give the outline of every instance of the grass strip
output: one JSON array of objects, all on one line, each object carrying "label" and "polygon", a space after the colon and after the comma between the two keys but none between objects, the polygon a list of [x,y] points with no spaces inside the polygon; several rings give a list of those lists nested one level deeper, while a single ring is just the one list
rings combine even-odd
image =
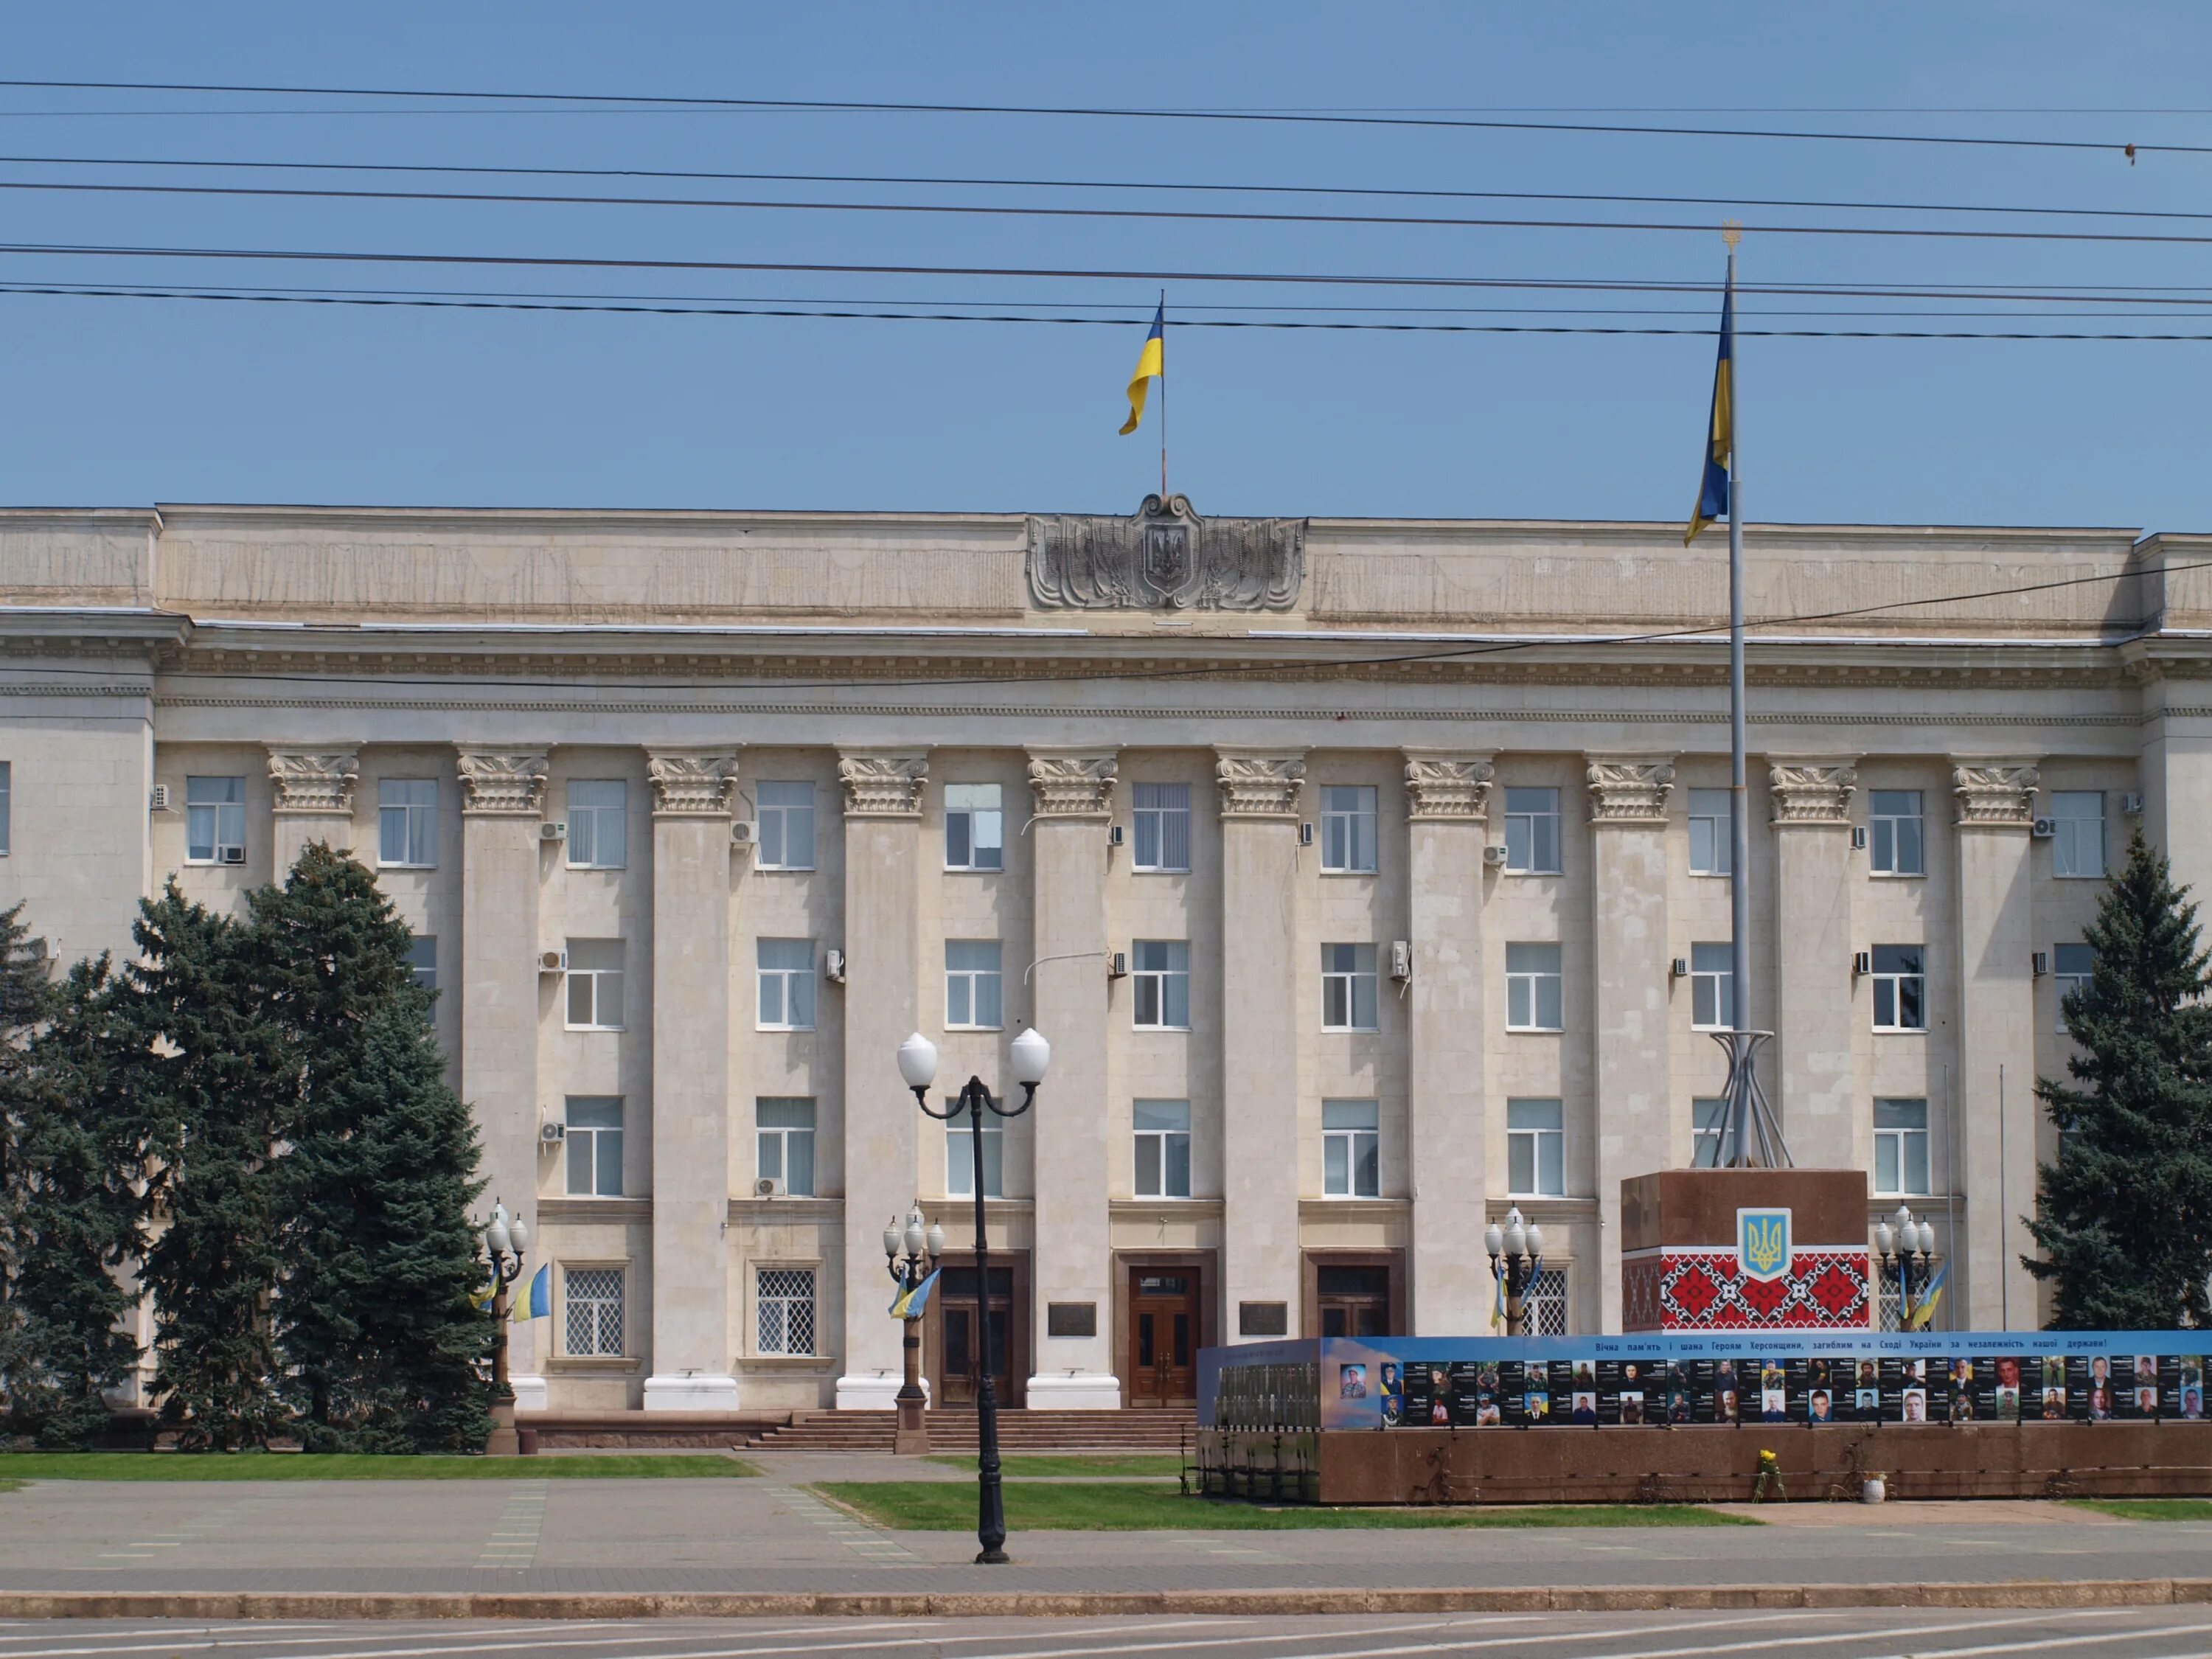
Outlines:
[{"label": "grass strip", "polygon": [[2090,1498],[2072,1500],[2074,1506],[2127,1519],[2159,1522],[2190,1521],[2194,1522],[2212,1521],[2212,1499],[2195,1498]]},{"label": "grass strip", "polygon": [[[1759,1525],[1756,1520],[1688,1505],[1600,1505],[1396,1506],[1385,1508],[1264,1507],[1239,1501],[1186,1497],[1176,1491],[1127,1484],[1012,1484],[1004,1492],[1007,1523],[1011,1530],[1255,1530],[1531,1527],[1647,1527]],[[905,1530],[965,1531],[975,1524],[975,1495],[966,1485],[945,1482],[831,1482],[812,1489],[882,1526]]]},{"label": "grass strip", "polygon": [[713,1454],[659,1454],[515,1457],[240,1453],[47,1453],[36,1451],[0,1454],[0,1478],[18,1483],[25,1480],[107,1481],[264,1481],[728,1478],[757,1475],[757,1468],[741,1460]]},{"label": "grass strip", "polygon": [[[1050,1478],[1094,1476],[1133,1477],[1138,1476],[1178,1477],[1183,1461],[1176,1454],[1017,1454],[1002,1456],[1002,1472],[1006,1477]],[[974,1471],[977,1462],[974,1455],[932,1455],[924,1460],[929,1463]]]}]

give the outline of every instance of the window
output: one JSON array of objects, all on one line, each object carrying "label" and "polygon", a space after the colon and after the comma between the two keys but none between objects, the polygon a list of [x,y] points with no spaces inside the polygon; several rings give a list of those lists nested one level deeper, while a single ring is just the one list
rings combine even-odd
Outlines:
[{"label": "window", "polygon": [[1564,1267],[1543,1267],[1523,1292],[1523,1324],[1526,1334],[1539,1336],[1563,1336],[1569,1334],[1568,1270]]},{"label": "window", "polygon": [[567,1176],[567,1190],[569,1195],[619,1197],[623,1194],[623,1103],[621,1097],[568,1097],[565,1104]]},{"label": "window", "polygon": [[385,779],[379,782],[380,837],[379,865],[390,867],[434,868],[437,785],[434,780]]},{"label": "window", "polygon": [[1003,867],[1003,818],[999,784],[948,784],[945,789],[945,867],[949,870],[996,871]]},{"label": "window", "polygon": [[0,857],[8,855],[11,848],[11,831],[10,808],[12,763],[0,762]]},{"label": "window", "polygon": [[187,863],[243,865],[245,861],[245,779],[241,776],[187,776],[186,784]]},{"label": "window", "polygon": [[811,1097],[759,1097],[756,1103],[757,1140],[757,1174],[762,1179],[781,1180],[787,1195],[811,1197],[816,1194],[815,1168],[816,1103]]},{"label": "window", "polygon": [[621,1030],[623,1024],[624,942],[619,939],[570,939],[568,944],[566,1024],[569,1029]]},{"label": "window", "polygon": [[623,1354],[623,1273],[620,1268],[568,1268],[563,1272],[566,1351],[568,1355],[619,1357]]},{"label": "window", "polygon": [[2106,874],[2106,834],[2104,796],[2101,792],[2061,791],[2051,793],[2050,815],[2056,829],[2053,842],[2053,873],[2059,877],[2101,878]]},{"label": "window", "polygon": [[2066,999],[2077,992],[2086,992],[2094,965],[2094,949],[2086,943],[2057,944],[2054,952],[2054,975],[2059,1010],[2057,1029],[2062,1035],[2069,1032],[2064,1010]]},{"label": "window", "polygon": [[1379,1197],[1379,1152],[1378,1107],[1374,1101],[1340,1100],[1322,1102],[1324,1193],[1332,1197]]},{"label": "window", "polygon": [[1134,1152],[1133,1194],[1138,1197],[1188,1198],[1191,1194],[1190,1163],[1190,1109],[1188,1100],[1139,1100],[1133,1102]]},{"label": "window", "polygon": [[977,941],[948,940],[945,944],[945,1022],[947,1028],[996,1029],[1001,1028],[1001,943],[996,940]]},{"label": "window", "polygon": [[1187,1030],[1189,1025],[1189,979],[1188,941],[1133,940],[1134,1023],[1135,1026]]},{"label": "window", "polygon": [[813,1356],[816,1320],[815,1274],[813,1268],[770,1267],[756,1268],[757,1351],[761,1354]]},{"label": "window", "polygon": [[1874,1028],[1878,1030],[1924,1030],[1926,1026],[1924,947],[1916,945],[1877,945],[1873,948]]},{"label": "window", "polygon": [[1689,872],[1697,875],[1725,876],[1730,873],[1733,846],[1732,793],[1729,789],[1693,788],[1688,792]]},{"label": "window", "polygon": [[1323,786],[1322,789],[1322,870],[1333,872],[1374,872],[1376,869],[1376,826],[1377,790],[1371,786]]},{"label": "window", "polygon": [[1718,1168],[1728,1125],[1728,1101],[1723,1097],[1697,1097],[1692,1100],[1692,1151],[1691,1168]]},{"label": "window", "polygon": [[1187,783],[1136,783],[1133,787],[1133,869],[1142,872],[1187,872],[1189,867],[1189,788]]},{"label": "window", "polygon": [[[954,1197],[974,1197],[974,1157],[971,1121],[964,1117],[946,1124],[946,1194]],[[987,1107],[982,1127],[983,1196],[1003,1197],[1003,1124],[994,1118]],[[957,1097],[948,1097],[945,1103],[948,1107],[957,1103]]]},{"label": "window", "polygon": [[1507,1024],[1510,1030],[1559,1030],[1563,1029],[1560,948],[1557,943],[1510,943],[1505,946],[1508,1000]]},{"label": "window", "polygon": [[1521,1098],[1508,1100],[1508,1187],[1511,1196],[1564,1196],[1564,1142],[1562,1103],[1559,1099]]},{"label": "window", "polygon": [[1506,869],[1512,872],[1556,873],[1560,872],[1559,792],[1557,788],[1509,787],[1505,791]]},{"label": "window", "polygon": [[434,936],[416,936],[410,940],[406,958],[415,986],[426,991],[436,991],[436,940]]},{"label": "window", "polygon": [[1373,1030],[1377,1029],[1376,951],[1374,945],[1324,944],[1322,947],[1322,1027],[1330,1030]]},{"label": "window", "polygon": [[567,785],[568,834],[567,862],[573,868],[623,869],[626,861],[626,785],[622,780],[574,780]]},{"label": "window", "polygon": [[1870,871],[1877,875],[1917,876],[1925,874],[1922,794],[1920,791],[1874,790],[1869,793],[1870,827]]},{"label": "window", "polygon": [[1924,1195],[1930,1193],[1929,1146],[1927,1103],[1924,1098],[1909,1099],[1876,1099],[1874,1103],[1874,1193],[1878,1195]]},{"label": "window", "polygon": [[780,939],[763,938],[756,942],[758,982],[757,1026],[763,1030],[813,1030],[815,1024],[815,980],[811,939]]},{"label": "window", "polygon": [[814,785],[805,781],[762,781],[757,787],[758,830],[755,863],[757,869],[810,870],[815,867]]},{"label": "window", "polygon": [[1692,944],[1691,959],[1693,1028],[1703,1030],[1731,1030],[1736,1024],[1731,946],[1728,942]]}]

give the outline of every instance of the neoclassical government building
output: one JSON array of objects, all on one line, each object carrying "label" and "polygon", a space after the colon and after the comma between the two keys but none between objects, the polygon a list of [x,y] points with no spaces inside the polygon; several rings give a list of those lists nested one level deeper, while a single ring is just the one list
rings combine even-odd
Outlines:
[{"label": "neoclassical government building", "polygon": [[[887,1407],[901,1375],[882,1230],[917,1206],[951,1241],[925,1351],[938,1399],[969,1399],[982,1364],[1032,1409],[1185,1400],[1198,1346],[1293,1334],[1486,1332],[1492,1290],[1480,1234],[1510,1203],[1546,1228],[1541,1329],[1619,1329],[1622,1178],[1709,1158],[1729,983],[1723,552],[1666,524],[1205,518],[1181,497],[1120,515],[541,512],[216,507],[0,512],[0,891],[64,957],[127,948],[135,902],[166,882],[228,907],[319,839],[354,850],[411,924],[456,1082],[478,1115],[491,1197],[528,1218],[553,1280],[552,1316],[513,1329],[523,1407],[566,1411]],[[2067,1056],[2057,1012],[2109,871],[2139,825],[2201,889],[2212,866],[2212,540],[2108,530],[1759,525],[1748,531],[1753,924],[1747,1020],[1776,1033],[1765,1079],[1797,1163],[1866,1170],[1872,1219],[1905,1202],[1935,1225],[1954,1288],[1940,1324],[2033,1327],[2039,1289],[2017,1263],[2050,1130],[2033,1091]],[[940,1092],[1006,1085],[1011,1039],[1033,1024],[1054,1050],[1033,1109],[984,1133],[990,1282],[972,1265],[972,1146],[916,1109],[895,1053],[918,1030],[941,1050]]]}]

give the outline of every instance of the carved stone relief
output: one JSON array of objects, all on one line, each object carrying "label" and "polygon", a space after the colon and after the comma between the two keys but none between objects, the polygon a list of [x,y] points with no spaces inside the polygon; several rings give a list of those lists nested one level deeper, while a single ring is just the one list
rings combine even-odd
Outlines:
[{"label": "carved stone relief", "polygon": [[1954,792],[1958,802],[1958,824],[1961,827],[1999,827],[2024,829],[2032,828],[2033,796],[2039,784],[2039,772],[2032,763],[1962,763],[1954,767]]},{"label": "carved stone relief", "polygon": [[1662,824],[1667,822],[1666,803],[1675,774],[1670,759],[1590,759],[1587,764],[1586,779],[1591,801],[1591,820],[1594,824]]},{"label": "carved stone relief", "polygon": [[463,750],[456,763],[462,792],[462,806],[465,815],[534,816],[540,814],[549,768],[544,751],[528,751]]},{"label": "carved stone relief", "polygon": [[1186,496],[1149,496],[1133,518],[1066,514],[1030,517],[1027,569],[1032,602],[1042,609],[1286,610],[1296,603],[1303,583],[1305,520],[1291,519],[1205,519],[1195,514]]},{"label": "carved stone relief", "polygon": [[732,752],[708,750],[652,750],[648,755],[647,776],[653,791],[654,815],[670,817],[714,817],[727,815],[738,772],[737,758]]},{"label": "carved stone relief", "polygon": [[1033,794],[1035,817],[1041,818],[1105,819],[1110,813],[1119,762],[1114,754],[1080,755],[1032,754],[1028,761],[1028,775]]},{"label": "carved stone relief", "polygon": [[303,750],[271,749],[269,752],[269,771],[274,791],[273,811],[277,814],[351,815],[358,778],[358,755],[352,750]]},{"label": "carved stone relief", "polygon": [[1844,826],[1848,824],[1848,804],[1857,781],[1854,765],[1845,763],[1776,762],[1770,764],[1771,821],[1777,825],[1810,825]]},{"label": "carved stone relief", "polygon": [[865,817],[919,817],[927,775],[927,754],[884,754],[848,753],[839,756],[839,776],[844,790],[846,816]]},{"label": "carved stone relief", "polygon": [[1408,799],[1408,814],[1410,820],[1484,821],[1493,775],[1493,763],[1486,757],[1408,756],[1404,769]]},{"label": "carved stone relief", "polygon": [[1295,818],[1305,768],[1301,755],[1220,754],[1216,769],[1224,818]]}]

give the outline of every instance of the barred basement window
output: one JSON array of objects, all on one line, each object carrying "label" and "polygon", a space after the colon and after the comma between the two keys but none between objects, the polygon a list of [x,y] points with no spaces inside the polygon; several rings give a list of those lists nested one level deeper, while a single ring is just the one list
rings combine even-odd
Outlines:
[{"label": "barred basement window", "polygon": [[572,1356],[622,1356],[623,1352],[623,1273],[620,1268],[567,1269],[564,1277],[566,1353]]},{"label": "barred basement window", "polygon": [[815,1299],[815,1273],[811,1268],[780,1268],[757,1267],[756,1295],[758,1353],[811,1356],[815,1352],[816,1304]]},{"label": "barred basement window", "polygon": [[1568,1310],[1568,1273],[1565,1267],[1544,1267],[1523,1295],[1524,1328],[1528,1334],[1540,1336],[1562,1336],[1569,1334]]}]

